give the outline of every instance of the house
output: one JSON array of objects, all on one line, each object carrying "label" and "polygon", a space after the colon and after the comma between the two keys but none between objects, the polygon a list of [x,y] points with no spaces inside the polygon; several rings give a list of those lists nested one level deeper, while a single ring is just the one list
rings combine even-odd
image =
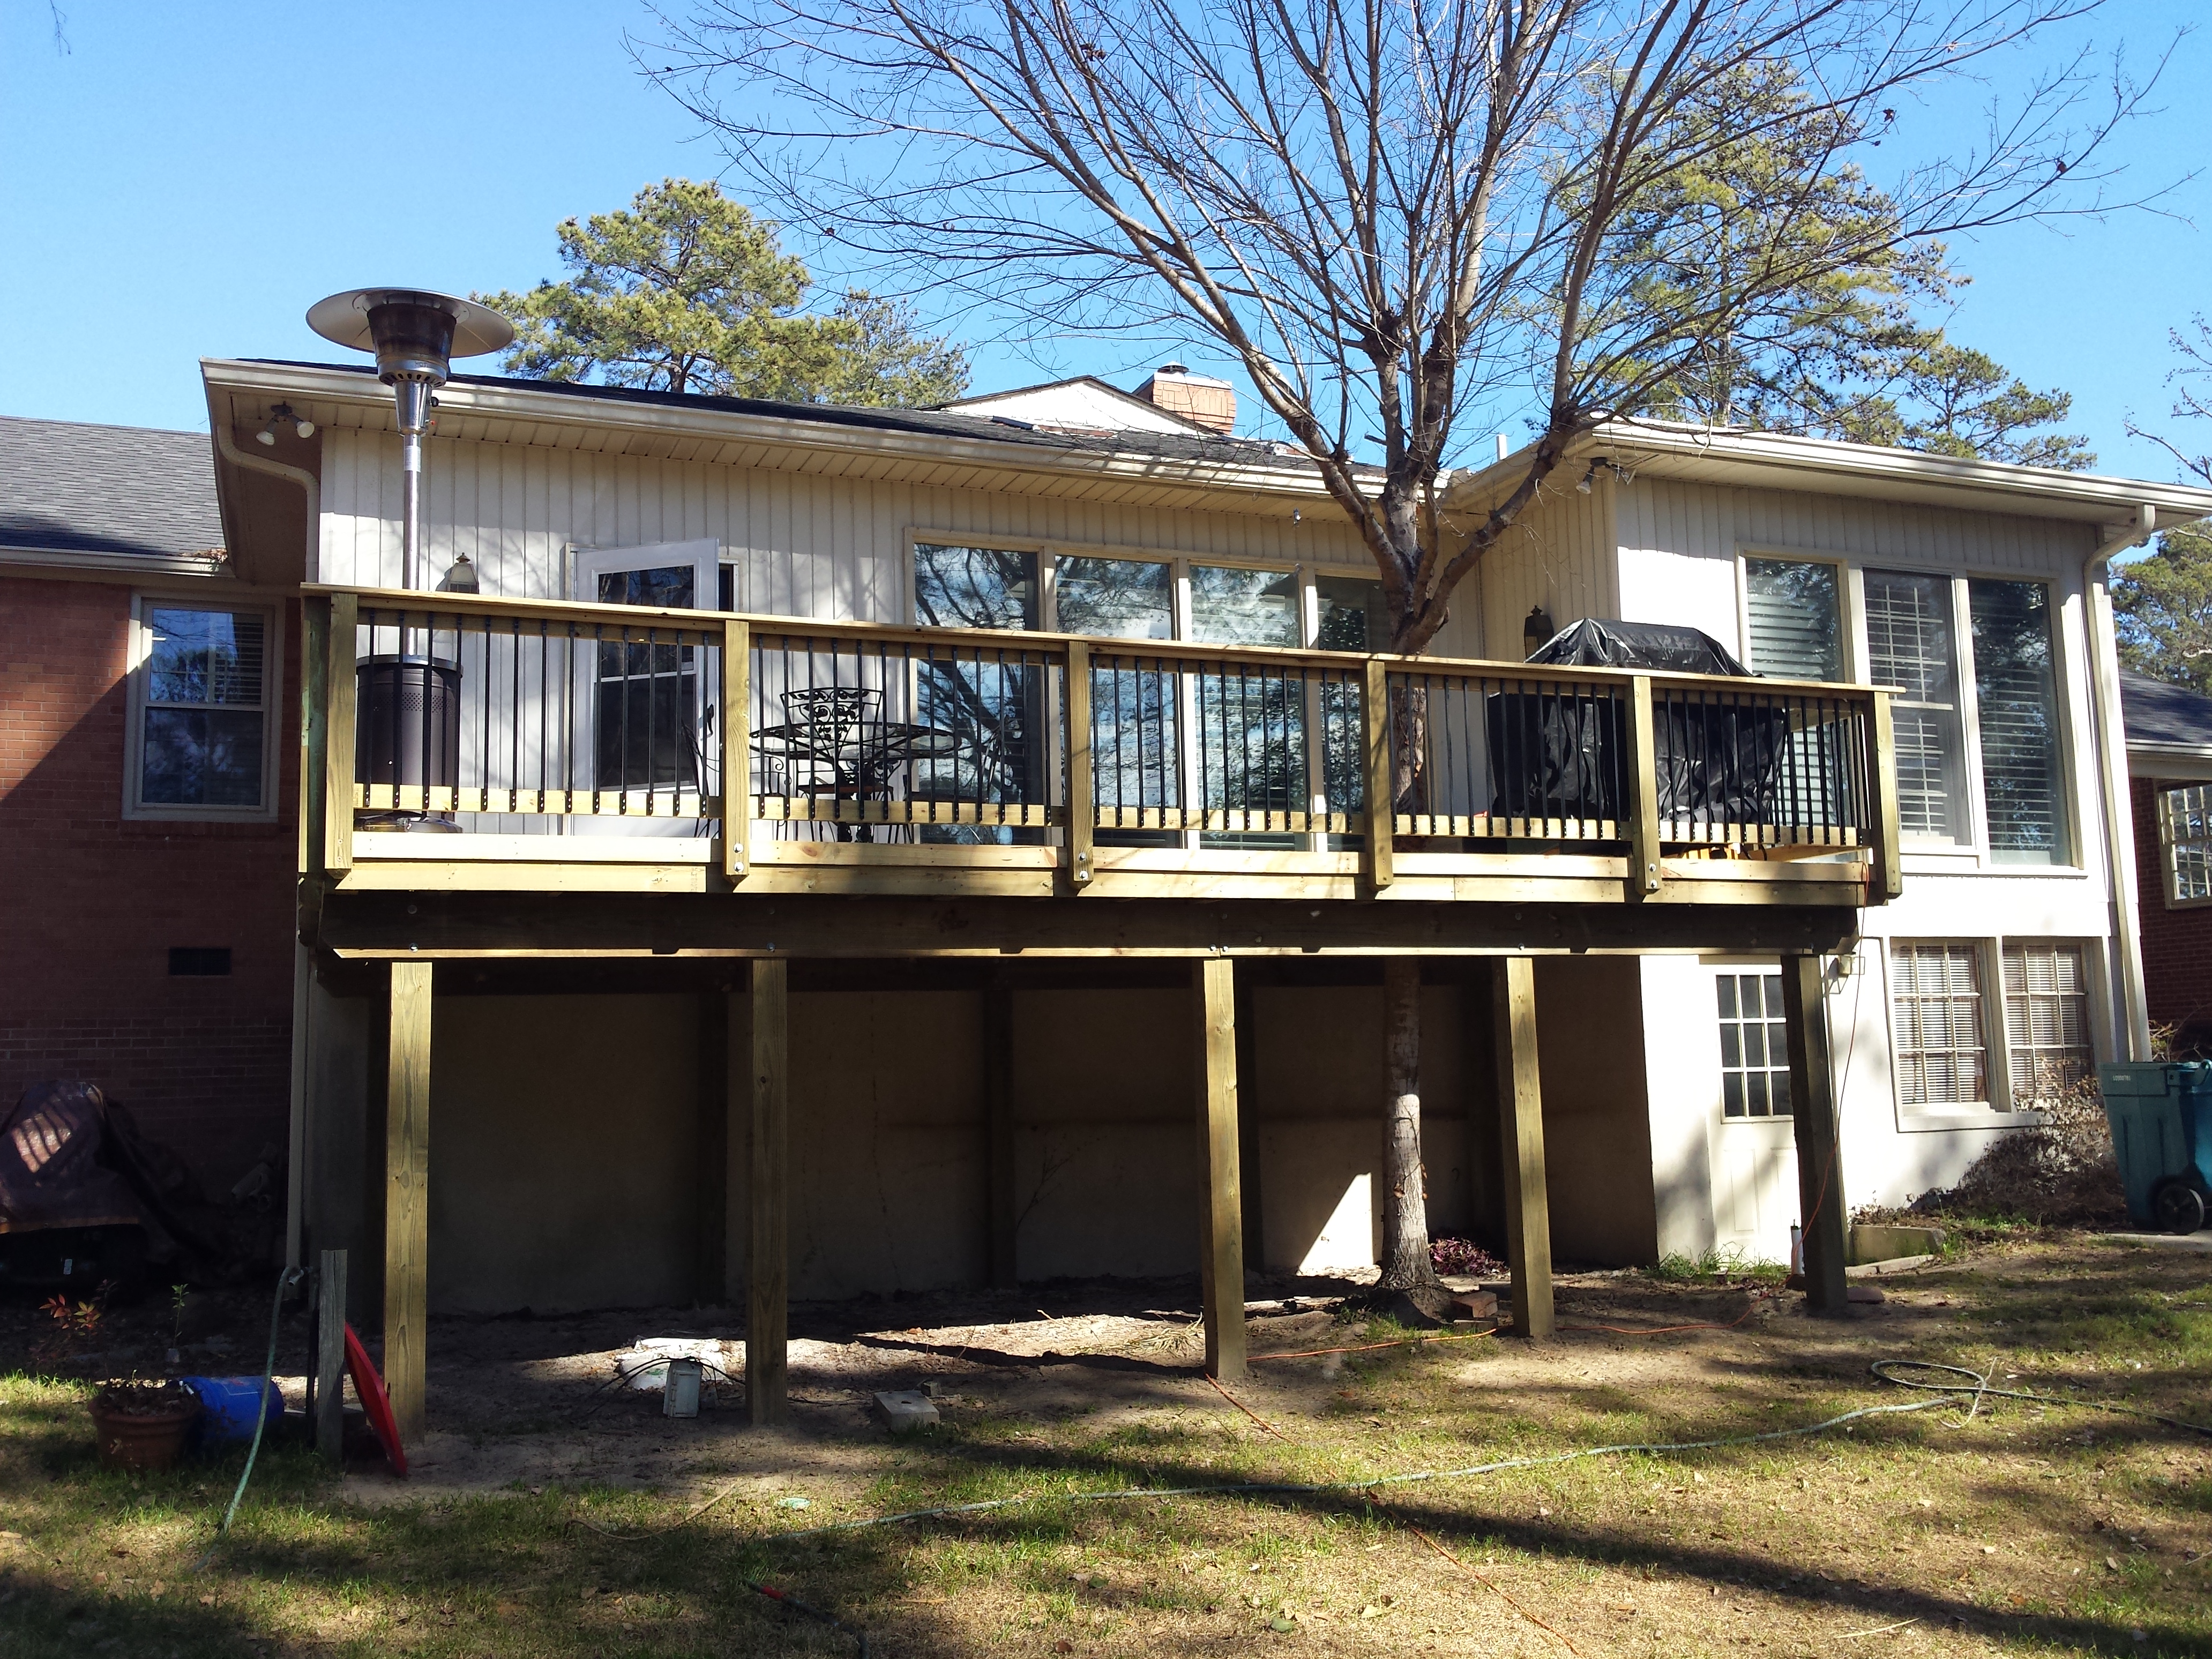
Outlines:
[{"label": "house", "polygon": [[208,1189],[221,1194],[289,1137],[296,922],[296,560],[279,587],[258,585],[227,554],[206,434],[0,418],[0,1110],[40,1079],[85,1078],[131,1106],[145,1131],[178,1151]]},{"label": "house", "polygon": [[2121,676],[2135,835],[2147,1011],[2153,1025],[2172,1031],[2175,1054],[2212,1057],[2212,698],[2182,686],[2124,672]]},{"label": "house", "polygon": [[[402,1419],[420,1422],[426,1313],[747,1299],[757,1412],[775,1413],[785,1299],[1085,1273],[1187,1272],[1200,1239],[1212,1364],[1235,1369],[1243,1265],[1320,1272],[1375,1260],[1385,960],[1421,962],[1421,1097],[1431,1228],[1506,1243],[1525,1324],[1547,1317],[1548,1254],[1623,1264],[1729,1245],[1778,1258],[1796,1218],[1813,1219],[1818,1281],[1839,1272],[1842,1208],[1944,1185],[2083,1066],[2146,1042],[2124,769],[2103,565],[2120,547],[2212,510],[2203,492],[1757,434],[1625,424],[1589,434],[1470,580],[1428,656],[1390,659],[1364,550],[1294,452],[1234,437],[1214,388],[1053,388],[933,411],[831,409],[455,375],[439,389],[412,570],[403,561],[410,493],[391,392],[362,366],[205,362],[226,614],[259,606],[300,691],[270,706],[265,879],[288,894],[293,1249],[347,1249],[357,1317],[379,1325]],[[1529,633],[1607,617],[1701,629],[1765,678],[1523,665]],[[1516,475],[1516,457],[1448,481],[1447,522],[1464,531]],[[104,761],[118,790],[143,755],[118,738]],[[103,684],[126,707],[143,671],[119,657]]]}]

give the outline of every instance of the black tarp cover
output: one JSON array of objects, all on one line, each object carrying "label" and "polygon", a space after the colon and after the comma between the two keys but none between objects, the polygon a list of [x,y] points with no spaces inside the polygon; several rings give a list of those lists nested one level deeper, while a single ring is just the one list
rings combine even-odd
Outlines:
[{"label": "black tarp cover", "polygon": [[[1607,689],[1534,686],[1488,696],[1486,714],[1495,815],[1516,818],[1620,819],[1626,806],[1627,698]],[[1671,823],[1758,823],[1772,820],[1789,734],[1789,716],[1784,709],[1662,696],[1655,711],[1654,732],[1660,816]],[[1588,618],[1562,630],[1528,660],[1534,664],[1687,672],[1736,678],[1756,678],[1716,640],[1697,629]]]},{"label": "black tarp cover", "polygon": [[1749,678],[1756,677],[1711,635],[1692,627],[1627,622],[1617,619],[1583,619],[1563,629],[1527,659],[1529,663],[1555,665],[1608,667]]}]

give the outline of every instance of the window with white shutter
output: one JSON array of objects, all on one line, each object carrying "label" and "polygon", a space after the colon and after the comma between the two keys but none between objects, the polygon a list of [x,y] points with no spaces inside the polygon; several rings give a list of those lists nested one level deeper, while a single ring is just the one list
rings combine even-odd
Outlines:
[{"label": "window with white shutter", "polygon": [[1957,843],[1966,838],[1967,821],[1963,807],[1963,745],[1949,578],[1869,569],[1864,580],[1870,674],[1875,684],[1893,687],[1893,730],[1901,831],[1907,839]]},{"label": "window with white shutter", "polygon": [[1907,1107],[1987,1103],[1989,1095],[1978,949],[1972,944],[1895,941],[1889,948],[1895,1064],[1900,1102]]},{"label": "window with white shutter", "polygon": [[2050,941],[2007,941],[2002,951],[2006,1034],[2013,1105],[2024,1108],[2063,1095],[2090,1075],[2094,1064],[2088,1028],[2087,996],[2083,953],[2080,945]]},{"label": "window with white shutter", "polygon": [[1975,677],[1982,781],[1991,855],[1999,863],[2061,864],[2067,857],[2057,732],[2058,715],[2048,587],[2040,583],[1977,580],[1969,582],[1969,605]]}]

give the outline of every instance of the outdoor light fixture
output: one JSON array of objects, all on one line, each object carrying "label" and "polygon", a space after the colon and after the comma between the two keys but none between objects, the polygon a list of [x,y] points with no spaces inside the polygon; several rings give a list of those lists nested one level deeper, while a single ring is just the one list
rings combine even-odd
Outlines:
[{"label": "outdoor light fixture", "polygon": [[502,350],[514,338],[512,326],[498,313],[467,300],[422,290],[372,287],[331,295],[309,309],[306,321],[319,335],[343,346],[374,352],[380,380],[392,389],[403,447],[403,587],[415,588],[419,580],[423,441],[433,391],[448,380],[453,359]]},{"label": "outdoor light fixture", "polygon": [[1533,607],[1524,621],[1523,634],[1524,661],[1551,640],[1557,631],[1551,618],[1540,605]]},{"label": "outdoor light fixture", "polygon": [[465,553],[459,553],[437,586],[436,591],[443,592],[478,593],[481,590],[477,571]]},{"label": "outdoor light fixture", "polygon": [[298,416],[287,403],[279,403],[272,407],[270,418],[261,431],[256,434],[258,441],[265,446],[275,446],[278,427],[283,424],[291,424],[297,435],[303,440],[313,436],[316,429],[315,424],[303,416]]},{"label": "outdoor light fixture", "polygon": [[1583,477],[1576,483],[1575,488],[1577,493],[1588,495],[1592,492],[1594,480],[1598,471],[1599,463],[1594,461]]}]

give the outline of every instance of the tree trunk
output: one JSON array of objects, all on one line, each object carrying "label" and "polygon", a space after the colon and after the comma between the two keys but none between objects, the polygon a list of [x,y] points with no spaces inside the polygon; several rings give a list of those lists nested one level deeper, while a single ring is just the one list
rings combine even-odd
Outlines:
[{"label": "tree trunk", "polygon": [[1389,957],[1384,972],[1385,1105],[1383,1244],[1378,1290],[1407,1291],[1434,1286],[1436,1279],[1430,1253],[1420,1134],[1420,1105],[1419,1091],[1420,967],[1415,957]]}]

